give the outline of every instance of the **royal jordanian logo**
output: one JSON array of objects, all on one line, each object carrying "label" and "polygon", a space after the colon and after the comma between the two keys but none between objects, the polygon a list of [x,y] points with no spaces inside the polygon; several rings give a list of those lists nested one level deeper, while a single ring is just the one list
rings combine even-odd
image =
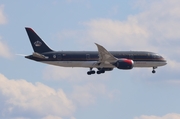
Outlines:
[{"label": "royal jordanian logo", "polygon": [[41,46],[43,44],[39,41],[35,41],[37,42],[34,42],[34,45],[37,47]]}]

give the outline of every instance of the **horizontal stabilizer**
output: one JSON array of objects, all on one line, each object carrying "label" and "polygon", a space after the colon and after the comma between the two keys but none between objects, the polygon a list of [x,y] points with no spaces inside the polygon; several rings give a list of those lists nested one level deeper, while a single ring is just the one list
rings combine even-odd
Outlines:
[{"label": "horizontal stabilizer", "polygon": [[38,53],[34,52],[32,55],[35,57],[43,59],[48,59],[48,57]]}]

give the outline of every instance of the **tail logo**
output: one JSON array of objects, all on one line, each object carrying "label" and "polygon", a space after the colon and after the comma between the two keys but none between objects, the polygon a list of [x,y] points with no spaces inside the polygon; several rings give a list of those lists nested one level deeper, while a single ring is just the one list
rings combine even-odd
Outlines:
[{"label": "tail logo", "polygon": [[37,42],[34,42],[34,45],[37,47],[41,46],[43,44],[39,41],[35,41]]}]

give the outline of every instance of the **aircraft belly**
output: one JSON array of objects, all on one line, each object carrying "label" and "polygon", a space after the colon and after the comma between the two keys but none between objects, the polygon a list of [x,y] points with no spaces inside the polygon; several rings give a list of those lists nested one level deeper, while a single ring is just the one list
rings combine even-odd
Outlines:
[{"label": "aircraft belly", "polygon": [[[103,68],[101,67],[108,68],[114,68],[116,67],[110,64],[103,64],[97,65],[97,61],[43,61],[43,63],[54,65],[58,66],[67,67],[86,67],[90,68],[88,67]],[[165,65],[165,63],[163,62],[158,62],[150,61],[152,62],[148,61],[149,62],[145,61],[134,61],[134,67],[157,67]]]},{"label": "aircraft belly", "polygon": [[90,67],[103,68],[101,67],[106,68],[113,68],[115,67],[109,64],[99,65],[98,66],[97,61],[43,61],[43,63],[54,65],[58,66],[67,67],[88,67],[88,68]]},{"label": "aircraft belly", "polygon": [[147,61],[149,62],[145,61],[134,61],[134,67],[155,67],[162,66],[166,64],[165,62],[161,62]]}]

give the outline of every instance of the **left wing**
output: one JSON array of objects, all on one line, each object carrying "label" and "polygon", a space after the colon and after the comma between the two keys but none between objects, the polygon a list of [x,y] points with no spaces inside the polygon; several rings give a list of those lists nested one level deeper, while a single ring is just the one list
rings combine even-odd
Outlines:
[{"label": "left wing", "polygon": [[115,57],[110,53],[102,46],[96,43],[95,43],[98,49],[99,55],[99,64],[103,63],[104,64],[110,64],[116,62],[118,59]]}]

